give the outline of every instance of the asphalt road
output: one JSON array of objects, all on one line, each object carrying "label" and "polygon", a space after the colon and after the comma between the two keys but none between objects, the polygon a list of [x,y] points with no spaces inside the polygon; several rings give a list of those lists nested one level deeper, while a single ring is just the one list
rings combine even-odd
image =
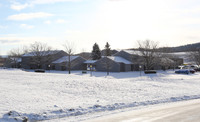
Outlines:
[{"label": "asphalt road", "polygon": [[194,100],[184,101],[181,102],[171,103],[160,105],[156,105],[142,109],[119,113],[106,116],[93,119],[89,120],[86,121],[89,122],[200,122],[200,100],[198,99]]}]

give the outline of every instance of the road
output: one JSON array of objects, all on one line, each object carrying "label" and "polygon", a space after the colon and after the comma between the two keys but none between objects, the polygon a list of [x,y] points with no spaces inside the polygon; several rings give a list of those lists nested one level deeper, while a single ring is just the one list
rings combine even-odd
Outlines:
[{"label": "road", "polygon": [[85,121],[88,122],[200,122],[200,100],[198,99],[194,100],[184,101],[181,102],[171,103],[160,105],[156,105],[142,109],[119,113],[102,117],[97,118]]}]

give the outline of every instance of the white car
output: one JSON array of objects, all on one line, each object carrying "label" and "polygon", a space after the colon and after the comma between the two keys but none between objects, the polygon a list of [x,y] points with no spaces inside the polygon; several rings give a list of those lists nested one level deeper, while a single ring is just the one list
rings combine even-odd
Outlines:
[{"label": "white car", "polygon": [[187,66],[182,66],[181,69],[198,69],[200,67],[197,65],[185,65]]}]

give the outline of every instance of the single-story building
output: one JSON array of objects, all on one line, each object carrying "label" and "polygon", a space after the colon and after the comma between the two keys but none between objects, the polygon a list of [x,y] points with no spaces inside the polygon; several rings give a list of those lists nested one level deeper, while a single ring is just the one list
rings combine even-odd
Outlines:
[{"label": "single-story building", "polygon": [[4,58],[0,56],[0,67],[4,67],[6,62],[6,58]]},{"label": "single-story building", "polygon": [[[52,68],[50,69],[57,70],[68,70],[69,56],[64,56],[52,62],[51,65]],[[83,64],[86,60],[83,58],[79,56],[70,56],[71,70],[82,70],[84,69],[84,65]]]},{"label": "single-story building", "polygon": [[157,64],[155,64],[154,69],[155,70],[160,70],[163,69],[161,70],[173,69],[175,66],[175,62],[169,58],[167,57],[162,57],[164,58],[159,58],[159,60]]},{"label": "single-story building", "polygon": [[10,64],[12,68],[21,68],[21,66],[22,58],[20,57],[11,57],[10,60],[11,61]]},{"label": "single-story building", "polygon": [[114,55],[114,56],[118,56],[123,58],[131,62],[132,62],[131,67],[131,71],[139,71],[140,70],[140,66],[142,66],[142,70],[144,68],[143,63],[144,65],[143,61],[144,62],[142,57],[141,56],[140,52],[135,50],[122,50],[120,51],[115,54]]},{"label": "single-story building", "polygon": [[47,51],[35,52],[31,52],[27,53],[22,56],[22,68],[27,69],[36,69],[40,68],[45,69],[49,69],[49,66],[53,61],[57,60],[62,57],[67,55],[67,53],[61,50],[50,50],[52,51]]},{"label": "single-story building", "polygon": [[108,68],[110,72],[122,72],[131,71],[131,66],[133,63],[121,57],[117,56],[107,56],[103,57],[99,60],[95,62],[95,65],[96,71],[107,71]]},{"label": "single-story building", "polygon": [[[144,59],[140,51],[136,50],[122,50],[120,51],[113,56],[119,56],[124,58],[129,61],[133,63],[133,65],[131,65],[131,71],[136,71],[140,70],[140,66],[142,67],[141,69],[144,70],[145,68],[144,63]],[[157,58],[152,69],[156,70],[167,69],[177,67],[183,63],[183,59],[181,58],[173,58],[168,55],[168,53],[162,53],[162,55],[166,55],[166,58],[165,56],[161,57],[157,57]]]}]

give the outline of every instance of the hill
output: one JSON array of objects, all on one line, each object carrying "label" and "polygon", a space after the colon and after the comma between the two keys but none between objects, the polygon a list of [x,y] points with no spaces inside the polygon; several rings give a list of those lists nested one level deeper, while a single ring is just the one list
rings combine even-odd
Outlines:
[{"label": "hill", "polygon": [[181,46],[173,47],[164,47],[158,49],[161,50],[168,52],[181,52],[194,51],[198,49],[200,49],[200,43],[196,43],[192,44],[189,44]]}]

